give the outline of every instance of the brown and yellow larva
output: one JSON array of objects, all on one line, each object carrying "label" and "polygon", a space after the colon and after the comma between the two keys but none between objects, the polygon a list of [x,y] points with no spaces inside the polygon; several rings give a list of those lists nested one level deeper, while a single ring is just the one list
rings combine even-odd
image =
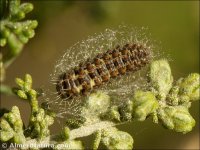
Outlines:
[{"label": "brown and yellow larva", "polygon": [[146,79],[146,72],[148,67],[146,67],[153,58],[154,57],[153,52],[154,47],[152,42],[149,38],[148,31],[144,28],[135,28],[122,25],[114,29],[107,29],[104,31],[88,37],[83,40],[76,43],[64,51],[64,52],[55,64],[54,69],[50,77],[51,83],[48,87],[48,91],[45,91],[47,98],[45,99],[50,107],[56,111],[60,117],[80,116],[81,106],[86,104],[84,103],[90,97],[92,93],[103,93],[108,96],[111,100],[112,105],[118,106],[123,105],[125,101],[130,100],[134,91],[143,88],[145,89],[147,85]]},{"label": "brown and yellow larva", "polygon": [[92,91],[92,90],[101,86],[105,83],[109,82],[111,78],[115,78],[119,76],[123,76],[125,74],[129,72],[134,72],[140,69],[147,64],[150,60],[150,53],[149,47],[140,44],[134,43],[130,43],[132,44],[125,44],[124,46],[120,47],[119,45],[114,48],[113,50],[109,50],[103,53],[101,53],[97,55],[92,59],[86,61],[75,67],[69,71],[61,74],[58,81],[57,82],[56,87],[58,94],[61,98],[65,99],[66,98],[73,98],[77,96],[84,95],[86,95]]}]

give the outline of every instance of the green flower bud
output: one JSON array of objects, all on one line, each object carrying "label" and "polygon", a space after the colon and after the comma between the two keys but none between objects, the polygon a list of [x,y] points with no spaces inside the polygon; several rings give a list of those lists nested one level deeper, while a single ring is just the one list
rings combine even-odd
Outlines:
[{"label": "green flower bud", "polygon": [[20,5],[20,0],[12,0],[14,1],[10,1],[10,6],[9,4],[11,14],[13,15],[14,14],[17,12],[18,8]]},{"label": "green flower bud", "polygon": [[[32,87],[32,79],[31,75],[27,74],[26,73],[25,78],[24,89],[27,93]],[[37,94],[35,91],[34,94],[36,93]],[[33,90],[32,93],[33,95]]]},{"label": "green flower bud", "polygon": [[45,117],[45,121],[49,124],[47,125],[52,125],[54,122],[54,117],[47,115]]},{"label": "green flower bud", "polygon": [[23,33],[26,37],[30,38],[34,37],[35,33],[34,30],[30,29],[29,30],[23,31]]},{"label": "green flower bud", "polygon": [[192,74],[191,74],[187,77],[183,79],[177,81],[177,86],[179,86],[179,94],[180,100],[181,102],[185,102],[185,99],[188,99],[183,97],[188,97],[190,101],[192,101],[199,100],[200,86],[200,77],[198,73],[194,73]]},{"label": "green flower bud", "polygon": [[21,99],[27,99],[28,98],[25,92],[21,90],[19,90],[18,89],[17,94]]},{"label": "green flower bud", "polygon": [[0,135],[0,140],[5,142],[13,138],[14,142],[20,144],[25,142],[25,137],[23,133],[23,123],[21,119],[20,113],[18,107],[14,106],[13,106],[11,111],[8,113],[4,114],[1,120],[0,125],[1,131],[0,129],[1,137]]},{"label": "green flower bud", "polygon": [[195,125],[195,121],[190,114],[187,107],[182,106],[169,106],[162,108],[158,109],[158,117],[164,126],[169,129],[174,130],[177,132],[180,132],[185,133],[190,132]]},{"label": "green flower bud", "polygon": [[45,113],[43,109],[39,109],[38,113],[36,117],[36,121],[41,122],[44,118]]},{"label": "green flower bud", "polygon": [[155,97],[153,93],[151,92],[136,91],[133,98],[133,114],[136,119],[140,121],[144,121],[148,115],[149,115],[155,112],[159,105],[158,106],[158,102]]},{"label": "green flower bud", "polygon": [[104,145],[105,145],[107,149],[112,149],[119,150],[124,149],[128,150],[129,149],[133,149],[133,144],[134,142],[132,137],[128,133],[121,131],[120,131],[115,128],[108,128],[110,129],[103,130],[102,134],[102,138],[101,140]]},{"label": "green flower bud", "polygon": [[25,13],[28,13],[32,11],[33,9],[33,5],[30,3],[24,3],[20,5],[19,9]]},{"label": "green flower bud", "polygon": [[199,74],[195,73],[191,74],[188,77],[179,79],[176,83],[176,84],[171,90],[168,96],[167,97],[167,102],[171,105],[180,105],[178,104],[184,105],[188,107],[190,107],[190,101],[200,100],[199,99],[199,94],[200,86],[199,79],[200,81]]},{"label": "green flower bud", "polygon": [[4,118],[2,118],[0,124],[0,129],[1,127],[0,133],[1,137],[0,135],[0,141],[6,142],[7,141],[11,139],[11,137],[12,139],[14,135],[14,131],[9,124]]},{"label": "green flower bud", "polygon": [[101,131],[97,131],[95,134],[95,137],[93,145],[93,150],[97,150],[101,141]]},{"label": "green flower bud", "polygon": [[35,90],[31,89],[29,92],[29,93],[31,97],[31,99],[35,99],[37,96],[37,92]]},{"label": "green flower bud", "polygon": [[22,79],[18,78],[16,78],[15,81],[18,86],[19,86],[22,90],[24,86],[24,81]]},{"label": "green flower bud", "polygon": [[[0,129],[0,133],[1,137],[0,135],[0,141],[4,142],[8,141],[14,137],[14,131],[1,131]],[[2,121],[3,121],[3,120],[2,119]],[[4,119],[4,121],[5,121],[5,120]]]},{"label": "green flower bud", "polygon": [[16,55],[20,53],[22,49],[23,45],[16,37],[14,34],[10,34],[10,36],[8,38],[8,43],[12,51],[12,55]]},{"label": "green flower bud", "polygon": [[11,29],[15,34],[19,36],[21,33],[23,29],[23,26],[21,24],[17,23],[15,23],[12,29]]},{"label": "green flower bud", "polygon": [[153,88],[160,94],[158,95],[162,100],[166,98],[166,96],[171,88],[172,87],[173,79],[172,75],[171,74],[171,70],[169,65],[167,61],[165,60],[159,60],[157,61],[153,61],[151,64],[150,69],[150,73],[149,75],[150,81],[153,87]]},{"label": "green flower bud", "polygon": [[24,44],[26,44],[27,43],[29,39],[25,36],[23,34],[19,34],[18,37],[20,41]]},{"label": "green flower bud", "polygon": [[34,29],[38,26],[38,22],[35,20],[31,20],[33,21],[28,21],[26,22],[28,26],[29,29]]},{"label": "green flower bud", "polygon": [[67,140],[69,139],[70,133],[70,129],[68,127],[64,127],[63,131],[61,132],[61,136],[62,140],[66,141]]}]

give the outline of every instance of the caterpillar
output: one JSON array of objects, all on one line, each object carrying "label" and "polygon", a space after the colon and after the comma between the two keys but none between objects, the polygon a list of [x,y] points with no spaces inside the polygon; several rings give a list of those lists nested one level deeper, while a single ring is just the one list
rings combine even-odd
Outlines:
[{"label": "caterpillar", "polygon": [[147,79],[145,74],[147,66],[154,56],[152,52],[154,48],[153,43],[149,38],[146,29],[142,28],[135,28],[121,25],[115,29],[107,29],[100,33],[96,34],[76,43],[67,49],[56,62],[53,72],[50,76],[51,83],[45,92],[47,97],[46,100],[49,106],[57,112],[59,117],[79,116],[81,109],[81,105],[84,105],[84,99],[89,97],[91,93],[99,91],[103,92],[110,96],[112,105],[117,105],[115,106],[123,105],[125,101],[130,99],[134,91],[139,88],[145,88],[148,86],[146,80]]},{"label": "caterpillar", "polygon": [[98,54],[97,56],[92,59],[80,64],[80,65],[74,68],[68,72],[66,72],[61,75],[60,76],[56,86],[57,91],[61,98],[72,98],[79,95],[86,95],[91,92],[94,88],[98,88],[99,87],[103,84],[109,82],[111,78],[116,78],[117,76],[121,76],[127,73],[128,72],[134,72],[138,70],[144,66],[148,63],[150,59],[149,54],[149,49],[143,45],[138,44],[134,43],[135,44],[125,44],[124,46],[120,47],[120,45],[116,46],[116,48],[112,50],[109,50],[103,53]]}]

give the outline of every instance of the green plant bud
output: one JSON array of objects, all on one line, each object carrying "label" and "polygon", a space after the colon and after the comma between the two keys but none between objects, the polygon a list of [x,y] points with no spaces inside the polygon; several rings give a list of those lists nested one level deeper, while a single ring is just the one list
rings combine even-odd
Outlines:
[{"label": "green plant bud", "polygon": [[38,22],[35,20],[29,21],[31,20],[25,22],[27,23],[29,29],[34,29],[38,26]]},{"label": "green plant bud", "polygon": [[171,74],[171,70],[169,65],[167,61],[168,60],[160,60],[156,61],[153,61],[150,66],[150,71],[149,75],[150,81],[153,87],[159,94],[160,99],[162,99],[162,100],[166,98],[166,96],[171,88],[172,87],[173,79],[172,75]]},{"label": "green plant bud", "polygon": [[8,36],[8,41],[7,41],[11,50],[12,50],[12,55],[14,55],[14,56],[20,53],[23,47],[23,44],[18,40],[14,34],[10,34],[9,38]]},{"label": "green plant bud", "polygon": [[24,3],[20,5],[19,9],[25,13],[28,13],[32,11],[33,9],[33,5],[30,3]]},{"label": "green plant bud", "polygon": [[5,46],[7,42],[5,38],[1,38],[3,39],[0,39],[0,46],[3,47]]},{"label": "green plant bud", "polygon": [[35,33],[35,31],[31,29],[23,31],[23,33],[26,37],[30,38],[34,37]]},{"label": "green plant bud", "polygon": [[101,141],[101,131],[97,131],[95,134],[95,137],[93,145],[93,150],[97,150]]},{"label": "green plant bud", "polygon": [[180,132],[185,133],[190,132],[195,125],[195,121],[190,114],[187,107],[182,106],[169,106],[162,108],[158,109],[158,117],[159,119],[165,127],[169,129],[174,130],[177,132]]},{"label": "green plant bud", "polygon": [[23,28],[24,27],[20,24],[22,23],[15,23],[14,27],[15,28],[11,29],[15,34],[19,36],[22,32]]},{"label": "green plant bud", "polygon": [[23,34],[19,34],[18,37],[19,40],[24,44],[26,44],[27,43],[29,39],[25,36]]},{"label": "green plant bud", "polygon": [[24,81],[22,79],[18,78],[16,78],[15,81],[18,86],[19,86],[22,90],[24,86]]},{"label": "green plant bud", "polygon": [[1,120],[0,125],[1,130],[0,131],[2,135],[0,137],[1,141],[7,141],[13,138],[15,143],[23,143],[25,141],[25,137],[23,133],[23,122],[22,122],[19,110],[17,106],[13,106],[10,112],[3,115],[3,116]]},{"label": "green plant bud", "polygon": [[75,150],[79,150],[84,149],[84,147],[81,141],[75,140],[69,140],[65,141],[61,143],[55,145],[55,149],[58,150],[62,149],[67,150],[73,150],[71,149]]},{"label": "green plant bud", "polygon": [[120,131],[115,128],[109,128],[105,130],[103,130],[102,135],[102,140],[101,138],[102,143],[106,146],[107,149],[112,149],[119,150],[124,149],[128,150],[129,149],[133,149],[133,144],[134,142],[132,137],[128,133],[121,131]]},{"label": "green plant bud", "polygon": [[192,101],[199,100],[200,86],[199,79],[199,74],[195,73],[191,74],[188,77],[179,79],[176,83],[176,85],[171,89],[169,95],[168,93],[167,100],[168,104],[176,106],[176,105],[180,105],[180,104],[188,107],[189,109],[190,105],[190,101]]},{"label": "green plant bud", "polygon": [[188,99],[183,97],[188,97],[190,101],[192,101],[199,100],[200,88],[200,75],[197,73],[193,73],[191,74],[187,77],[183,79],[177,81],[177,86],[179,86],[179,94],[180,100],[181,102],[185,102],[185,100],[183,99]]},{"label": "green plant bud", "polygon": [[0,128],[3,130],[8,131],[12,131],[12,129],[9,124],[4,118],[6,118],[5,115],[5,113],[2,119],[1,117]]},{"label": "green plant bud", "polygon": [[136,91],[133,98],[133,112],[134,118],[135,118],[140,121],[144,121],[148,115],[149,115],[155,112],[159,105],[158,106],[158,102],[155,97],[153,93],[151,92]]},{"label": "green plant bud", "polygon": [[54,122],[54,117],[47,115],[45,117],[45,121],[49,124],[47,125],[52,125]]},{"label": "green plant bud", "polygon": [[[0,141],[4,142],[8,141],[14,137],[14,131],[4,131],[0,130],[0,136],[1,134],[0,139]],[[2,121],[3,121],[3,120],[2,119]]]},{"label": "green plant bud", "polygon": [[37,92],[35,90],[31,89],[29,92],[29,93],[31,97],[31,99],[35,99],[37,96]]},{"label": "green plant bud", "polygon": [[26,141],[25,136],[24,137],[22,130],[21,132],[17,132],[19,133],[15,135],[14,138],[14,142],[17,144],[21,144],[25,142]]},{"label": "green plant bud", "polygon": [[20,5],[20,0],[13,0],[11,1],[10,2],[9,9],[12,17],[14,15],[18,12],[18,8]]},{"label": "green plant bud", "polygon": [[20,118],[20,114],[19,110],[17,106],[13,106],[11,110],[11,112],[5,114],[4,116],[9,122],[9,123],[13,124]]},{"label": "green plant bud", "polygon": [[70,133],[70,129],[68,127],[64,127],[63,131],[61,132],[61,136],[62,140],[66,141],[67,140],[69,139]]},{"label": "green plant bud", "polygon": [[[14,133],[14,131],[9,124],[4,118],[2,118],[0,124],[0,129],[1,127],[0,133],[1,137],[0,135],[0,141],[4,141],[3,142],[10,140],[12,137],[13,139]],[[5,118],[5,115],[4,116]]]},{"label": "green plant bud", "polygon": [[[28,92],[29,90],[31,90],[32,87],[32,78],[31,75],[27,74],[25,76],[24,90]],[[34,94],[35,94],[35,91]],[[33,91],[32,91],[33,92]],[[32,93],[33,94],[33,93]],[[37,93],[36,94],[37,94]]]},{"label": "green plant bud", "polygon": [[38,113],[36,117],[36,121],[41,122],[44,118],[45,113],[43,109],[39,109]]},{"label": "green plant bud", "polygon": [[17,94],[21,99],[27,99],[28,98],[25,92],[21,90],[19,90],[18,89]]},{"label": "green plant bud", "polygon": [[23,11],[19,11],[11,17],[13,18],[11,19],[16,20],[20,20],[25,18],[25,13]]}]

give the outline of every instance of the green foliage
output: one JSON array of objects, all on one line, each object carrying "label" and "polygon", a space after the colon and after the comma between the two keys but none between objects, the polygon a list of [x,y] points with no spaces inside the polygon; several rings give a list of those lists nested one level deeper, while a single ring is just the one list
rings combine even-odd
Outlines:
[{"label": "green foliage", "polygon": [[5,76],[5,68],[7,68],[14,60],[20,53],[22,50],[24,45],[28,42],[30,38],[34,37],[35,33],[34,29],[36,28],[38,24],[36,20],[22,20],[25,18],[26,14],[32,11],[34,6],[30,3],[24,3],[20,4],[20,0],[1,0],[1,8],[2,14],[1,12],[0,29],[0,47],[5,47],[7,44],[9,48],[4,54],[0,54],[0,61],[1,79],[0,81],[3,81]]},{"label": "green foliage", "polygon": [[50,132],[48,128],[49,126],[53,124],[54,120],[53,117],[55,117],[51,114],[50,114],[42,108],[39,107],[37,97],[37,92],[33,89],[32,88],[32,77],[28,74],[26,74],[24,80],[20,79],[21,78],[16,78],[16,83],[19,87],[16,91],[17,95],[22,99],[28,100],[31,106],[32,112],[31,110],[30,122],[27,130],[26,131],[26,135],[27,135],[33,138],[37,138],[42,139],[48,136],[49,136]]},{"label": "green foliage", "polygon": [[174,87],[171,90],[168,96],[167,101],[170,105],[178,105],[183,104],[181,105],[187,104],[191,101],[195,101],[199,99],[199,81],[200,79],[199,74],[195,73],[193,73],[188,76],[189,77],[184,78],[180,78],[176,83]]},{"label": "green foliage", "polygon": [[[199,95],[197,91],[199,91],[199,74],[196,73],[192,74],[185,78],[180,79],[173,85],[171,81],[172,77],[170,68],[168,62],[164,60],[153,61],[150,67],[150,73],[149,80],[151,87],[145,91],[138,90],[133,93],[133,97],[129,100],[127,100],[123,106],[116,106],[111,103],[111,97],[100,91],[92,94],[87,98],[85,100],[81,108],[81,112],[79,118],[68,118],[65,127],[61,133],[50,138],[50,133],[49,126],[53,124],[54,120],[55,114],[48,109],[39,106],[37,98],[37,92],[32,87],[32,77],[28,74],[25,75],[25,79],[16,78],[16,83],[19,88],[15,88],[15,92],[20,98],[29,102],[31,106],[31,115],[29,124],[27,128],[23,128],[23,125],[18,108],[15,105],[10,112],[3,115],[0,125],[1,129],[1,142],[12,141],[16,143],[37,143],[46,140],[46,143],[55,143],[54,149],[59,149],[65,146],[65,149],[83,149],[83,143],[75,139],[77,138],[87,136],[91,134],[95,134],[95,138],[93,142],[93,149],[97,149],[102,146],[106,147],[108,149],[133,149],[133,138],[127,133],[119,130],[112,126],[134,120],[143,121],[149,116],[153,117],[153,122],[160,123],[165,127],[174,131],[184,133],[190,132],[195,125],[195,121],[190,114],[188,109],[194,100],[199,100]],[[167,75],[161,77],[164,71]],[[33,141],[28,138],[32,137]],[[155,78],[156,74],[159,78]]]},{"label": "green foliage", "polygon": [[149,92],[137,91],[136,91],[134,95],[133,102],[133,110],[134,110],[133,112],[134,118],[140,121],[144,121],[148,115],[153,114],[151,113],[155,113],[156,109],[157,110],[159,106],[158,102],[155,97],[153,93],[148,91]]},{"label": "green foliage", "polygon": [[84,124],[90,124],[96,122],[98,122],[100,119],[101,114],[104,114],[108,109],[110,105],[110,97],[106,94],[102,92],[99,91],[99,92],[91,94],[85,101],[85,103],[83,107],[82,106],[81,116],[85,118],[86,119],[86,123]]},{"label": "green foliage", "polygon": [[2,141],[4,142],[12,139],[14,143],[20,144],[25,142],[25,137],[23,131],[24,133],[22,118],[21,120],[20,112],[17,106],[13,106],[11,111],[9,113],[5,113],[1,119],[0,126],[0,141]]},{"label": "green foliage", "polygon": [[150,82],[152,86],[152,91],[155,92],[155,93],[159,100],[162,100],[166,98],[166,96],[171,88],[172,87],[173,79],[172,75],[171,74],[171,70],[169,65],[167,61],[165,60],[161,60],[159,61],[155,61],[151,63],[151,65],[149,75]]},{"label": "green foliage", "polygon": [[120,149],[118,150],[124,149],[129,150],[127,149],[132,149],[133,147],[133,141],[134,143],[132,136],[125,132],[121,131],[120,131],[116,128],[109,128],[102,131],[102,137],[101,142],[102,140],[103,145],[105,145],[107,149]]},{"label": "green foliage", "polygon": [[175,130],[176,132],[180,132],[185,133],[190,132],[195,125],[195,121],[190,114],[187,107],[182,106],[167,106],[158,110],[158,116],[160,120],[165,127],[169,129]]}]

